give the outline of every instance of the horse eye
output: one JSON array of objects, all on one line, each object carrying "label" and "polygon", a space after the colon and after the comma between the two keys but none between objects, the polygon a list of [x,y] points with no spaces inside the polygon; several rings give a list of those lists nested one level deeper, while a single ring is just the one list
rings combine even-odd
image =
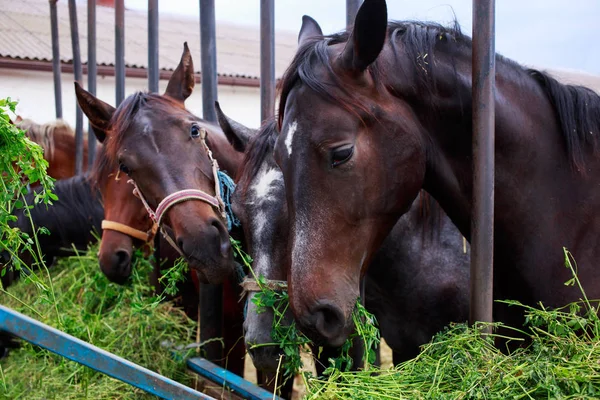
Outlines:
[{"label": "horse eye", "polygon": [[124,173],[128,175],[130,174],[130,169],[122,163],[119,163],[119,170]]},{"label": "horse eye", "polygon": [[194,123],[191,127],[190,136],[195,139],[200,137],[201,133],[201,130],[199,126],[195,124]]},{"label": "horse eye", "polygon": [[345,145],[334,149],[331,152],[331,166],[336,167],[350,160],[353,154],[354,150],[354,146],[350,145]]}]

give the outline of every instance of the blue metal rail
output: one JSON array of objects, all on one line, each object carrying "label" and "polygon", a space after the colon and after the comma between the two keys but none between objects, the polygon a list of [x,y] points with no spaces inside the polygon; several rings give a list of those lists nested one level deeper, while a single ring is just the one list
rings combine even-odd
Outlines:
[{"label": "blue metal rail", "polygon": [[241,377],[226,370],[205,359],[198,357],[188,359],[187,364],[188,368],[210,381],[226,387],[230,389],[235,393],[246,399],[253,400],[265,400],[269,399],[278,400],[282,400],[281,398],[268,391],[257,386],[249,382]]},{"label": "blue metal rail", "polygon": [[132,385],[164,399],[213,399],[213,398],[184,385],[156,373],[74,337],[1,305],[0,306],[0,329],[66,358],[84,365],[117,379]]}]

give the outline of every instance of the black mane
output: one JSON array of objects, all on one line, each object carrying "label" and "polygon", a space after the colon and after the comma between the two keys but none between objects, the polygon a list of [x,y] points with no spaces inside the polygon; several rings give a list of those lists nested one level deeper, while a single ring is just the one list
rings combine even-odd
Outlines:
[{"label": "black mane", "polygon": [[[101,222],[104,216],[104,211],[100,201],[98,192],[91,187],[88,178],[84,175],[57,181],[54,192],[59,198],[52,205],[34,204],[35,193],[28,193],[25,197],[26,203],[33,206],[30,211],[32,221],[36,227],[45,227],[50,231],[50,235],[38,235],[43,253],[48,253],[60,248],[71,248],[72,243],[79,248],[85,248],[89,242],[93,240],[92,232],[101,233]],[[25,214],[23,209],[19,209],[14,214],[18,219],[13,225],[32,236],[33,232],[30,220]],[[42,190],[36,187],[36,191]]]},{"label": "black mane", "polygon": [[[591,90],[582,86],[564,85],[544,72],[524,68],[515,62],[498,55],[496,59],[498,64],[507,65],[529,77],[542,87],[552,104],[563,133],[567,153],[573,167],[580,171],[583,166],[585,144],[593,147],[591,151],[596,151],[597,143],[600,132],[600,96]],[[411,71],[402,71],[416,78],[415,89],[424,99],[437,92],[436,79],[440,76],[435,66],[436,53],[444,52],[453,55],[457,55],[464,51],[472,53],[472,39],[463,34],[456,20],[449,28],[435,23],[410,21],[388,23],[388,41],[396,57],[399,55],[398,44],[402,44],[403,56],[410,60]],[[326,100],[338,104],[355,114],[360,110],[368,113],[335,73],[328,48],[332,45],[347,42],[350,32],[342,32],[313,40],[300,47],[280,83],[279,126],[280,130],[287,99],[291,90],[300,82],[306,85]],[[385,77],[378,59],[367,70],[376,84],[384,81]],[[315,65],[323,67],[327,74],[328,80],[326,84],[315,72]],[[456,80],[458,75],[455,70]]]}]

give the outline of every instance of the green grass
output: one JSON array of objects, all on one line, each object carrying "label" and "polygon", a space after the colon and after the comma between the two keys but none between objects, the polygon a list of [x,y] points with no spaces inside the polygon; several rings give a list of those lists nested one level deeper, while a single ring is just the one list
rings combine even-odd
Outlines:
[{"label": "green grass", "polygon": [[[348,372],[335,371],[326,378],[316,378],[309,375],[304,376],[309,399],[528,399],[600,399],[600,320],[598,316],[598,301],[589,301],[576,274],[577,268],[570,253],[565,249],[565,266],[571,270],[574,277],[564,284],[577,287],[581,290],[582,300],[559,309],[549,310],[540,305],[536,308],[509,301],[512,306],[524,308],[531,342],[526,348],[520,348],[509,354],[499,351],[493,344],[495,335],[483,335],[483,323],[471,328],[464,324],[453,325],[433,338],[417,357],[389,370],[372,369],[368,371]],[[503,325],[494,324],[494,330]]]},{"label": "green grass", "polygon": [[[92,249],[87,254],[63,259],[46,274],[42,272],[34,279],[24,279],[6,292],[0,293],[1,303],[85,341],[180,382],[191,385],[193,377],[187,374],[183,358],[188,354],[182,353],[178,361],[173,354],[173,347],[195,342],[196,326],[184,313],[167,302],[161,304],[148,285],[149,262],[138,256],[130,286],[120,286],[109,282],[99,269],[96,254],[97,249]],[[153,397],[131,386],[24,342],[22,346],[0,362],[0,399],[144,399]],[[56,301],[49,292],[49,287],[53,288]]]}]

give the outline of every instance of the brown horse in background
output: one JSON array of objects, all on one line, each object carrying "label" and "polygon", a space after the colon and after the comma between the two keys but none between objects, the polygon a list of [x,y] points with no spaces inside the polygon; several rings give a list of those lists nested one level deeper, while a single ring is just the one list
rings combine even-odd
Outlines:
[{"label": "brown horse in background", "polygon": [[[25,131],[28,138],[41,146],[44,151],[44,157],[48,162],[49,165],[47,171],[48,175],[55,179],[65,179],[75,175],[75,157],[76,151],[74,130],[64,121],[59,119],[49,123],[39,124],[29,119],[23,119],[18,115],[14,123],[17,127]],[[84,141],[83,159],[84,172],[87,168],[87,164],[88,152],[87,141]]]}]

